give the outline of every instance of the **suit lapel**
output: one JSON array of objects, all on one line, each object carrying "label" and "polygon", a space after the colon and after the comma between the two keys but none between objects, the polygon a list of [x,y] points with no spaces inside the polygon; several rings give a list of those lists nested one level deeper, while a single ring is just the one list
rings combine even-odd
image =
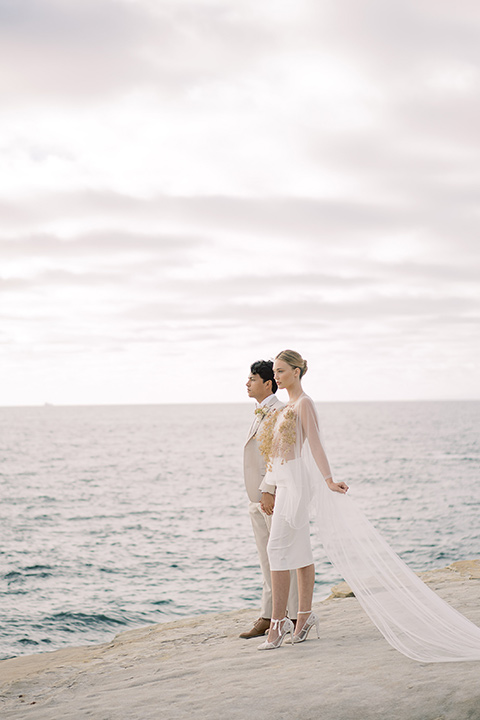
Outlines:
[{"label": "suit lapel", "polygon": [[[247,438],[246,443],[248,443],[252,437],[254,437],[258,430],[266,415],[255,415],[250,428]],[[276,403],[276,397],[274,396],[267,406],[269,409],[269,413],[273,409]]]},{"label": "suit lapel", "polygon": [[253,420],[248,433],[246,442],[250,442],[248,441],[255,435],[258,430],[261,421],[257,415],[256,414]]}]

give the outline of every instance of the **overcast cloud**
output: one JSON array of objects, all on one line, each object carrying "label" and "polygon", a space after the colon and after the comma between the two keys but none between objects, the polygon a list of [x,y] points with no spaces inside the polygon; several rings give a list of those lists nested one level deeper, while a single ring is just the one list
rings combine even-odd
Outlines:
[{"label": "overcast cloud", "polygon": [[317,400],[479,398],[480,292],[480,9],[477,2],[317,0],[170,0],[0,0],[0,404],[236,401],[246,399],[244,385],[250,362],[292,346],[310,361],[306,388]]}]

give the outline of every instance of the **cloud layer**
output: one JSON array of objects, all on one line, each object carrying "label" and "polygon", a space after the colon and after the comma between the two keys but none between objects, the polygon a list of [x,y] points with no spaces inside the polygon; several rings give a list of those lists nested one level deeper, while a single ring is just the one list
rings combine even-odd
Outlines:
[{"label": "cloud layer", "polygon": [[0,339],[2,374],[11,380],[0,396],[0,404],[51,402],[166,402],[242,400],[244,374],[253,360],[293,345],[310,359],[309,391],[320,399],[479,397],[479,226],[480,14],[473,3],[414,2],[249,2],[115,0],[0,2],[0,64],[10,72],[1,73],[0,175]]}]

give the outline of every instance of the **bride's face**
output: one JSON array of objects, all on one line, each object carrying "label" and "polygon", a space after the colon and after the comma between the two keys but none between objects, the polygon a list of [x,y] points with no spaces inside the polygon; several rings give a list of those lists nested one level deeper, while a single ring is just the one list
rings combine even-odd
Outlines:
[{"label": "bride's face", "polygon": [[299,372],[298,368],[293,368],[287,363],[281,360],[275,359],[273,370],[275,379],[279,388],[283,388],[287,389],[298,380]]}]

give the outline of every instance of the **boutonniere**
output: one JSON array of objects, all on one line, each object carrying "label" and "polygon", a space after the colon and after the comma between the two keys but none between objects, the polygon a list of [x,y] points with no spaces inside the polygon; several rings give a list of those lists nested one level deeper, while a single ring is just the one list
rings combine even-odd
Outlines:
[{"label": "boutonniere", "polygon": [[270,410],[271,409],[267,406],[261,406],[263,407],[256,408],[255,411],[255,415],[259,416],[261,420]]}]

